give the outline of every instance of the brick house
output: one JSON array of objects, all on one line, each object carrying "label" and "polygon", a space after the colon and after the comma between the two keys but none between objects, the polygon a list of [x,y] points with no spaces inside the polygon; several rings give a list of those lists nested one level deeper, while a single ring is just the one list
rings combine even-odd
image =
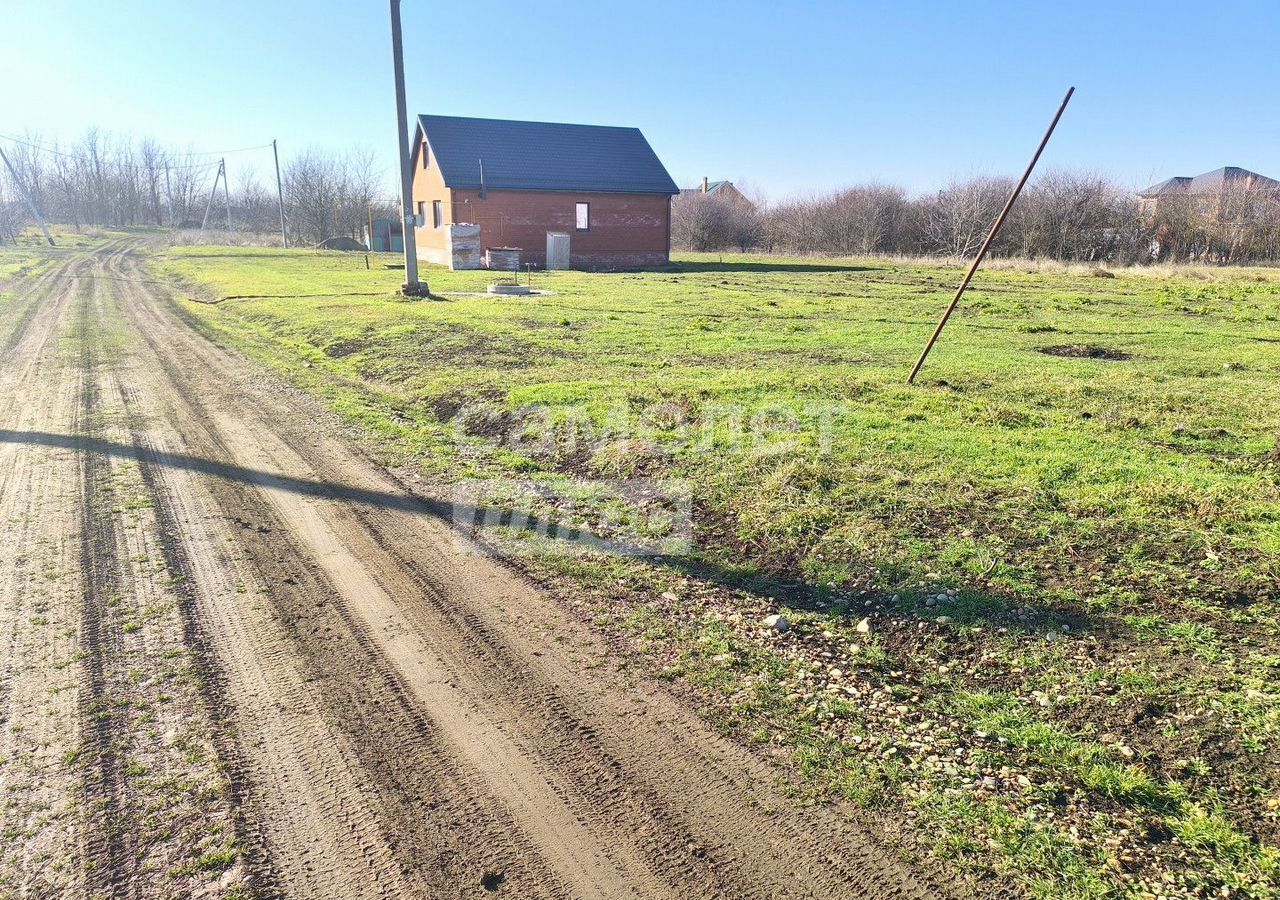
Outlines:
[{"label": "brick house", "polygon": [[732,203],[739,204],[754,209],[756,204],[745,195],[730,181],[724,180],[712,181],[705,176],[698,188],[682,189],[681,194],[688,196],[701,196],[720,197]]},{"label": "brick house", "polygon": [[552,266],[595,270],[665,266],[670,260],[670,201],[679,191],[639,129],[424,115],[418,117],[412,154],[414,208],[418,253],[425,261],[460,268],[479,268],[487,248],[520,247],[522,263],[547,266],[549,234],[556,235]]},{"label": "brick house", "polygon": [[1269,205],[1280,201],[1280,182],[1240,167],[1223,167],[1194,177],[1178,176],[1167,179],[1138,193],[1141,213],[1150,221],[1155,219],[1163,208],[1173,206],[1202,217],[1206,220],[1224,224],[1240,224],[1255,217]]}]

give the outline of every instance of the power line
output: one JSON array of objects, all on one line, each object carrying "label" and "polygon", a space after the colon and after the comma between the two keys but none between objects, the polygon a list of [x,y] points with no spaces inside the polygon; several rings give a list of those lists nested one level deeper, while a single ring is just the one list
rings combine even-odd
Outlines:
[{"label": "power line", "polygon": [[189,156],[216,156],[221,157],[227,155],[268,149],[272,148],[273,144],[269,142],[266,144],[222,151],[211,151],[189,152],[185,154]]},{"label": "power line", "polygon": [[[184,151],[184,155],[191,156],[202,156],[219,157],[237,153],[257,151],[271,148],[271,143],[227,150],[213,151]],[[17,136],[0,133],[1,137],[50,152],[66,155],[64,151]]]},{"label": "power line", "polygon": [[[0,133],[0,138],[32,148],[38,151],[84,163],[100,162],[81,154],[65,151],[11,135]],[[272,148],[272,143],[221,152],[216,151],[204,152],[185,152],[176,154],[177,157],[212,156],[221,157],[226,154],[250,152]],[[207,162],[179,164],[170,164],[170,168],[176,170],[201,170],[206,171],[218,165],[218,160],[211,159]],[[135,170],[148,171],[148,166],[118,161],[114,165]]]},{"label": "power line", "polygon": [[[1,133],[0,138],[15,143],[30,147],[40,152],[67,159],[87,164],[101,163],[106,160],[98,160],[78,154],[63,151]],[[216,166],[217,161],[211,160],[207,162],[177,165],[171,164],[171,170],[201,170],[206,171]],[[117,160],[113,165],[137,171],[147,171],[147,166]]]}]

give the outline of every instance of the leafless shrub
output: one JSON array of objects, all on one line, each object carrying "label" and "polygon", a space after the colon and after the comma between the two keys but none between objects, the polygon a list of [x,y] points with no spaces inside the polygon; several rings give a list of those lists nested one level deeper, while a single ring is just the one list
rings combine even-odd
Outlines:
[{"label": "leafless shrub", "polygon": [[[992,257],[1088,263],[1280,263],[1280,193],[1230,182],[1213,195],[1168,195],[1141,209],[1132,192],[1095,173],[1051,171],[1040,174],[1027,186],[992,251]],[[672,203],[672,246],[692,250],[759,250],[806,254],[971,257],[1010,192],[1011,180],[984,176],[952,180],[941,191],[914,197],[896,185],[858,184],[828,193],[795,196],[766,207],[763,201],[743,202],[720,193],[682,192]],[[63,146],[31,135],[5,143],[18,178],[46,219],[79,229],[157,226],[183,230],[176,240],[209,242],[229,224],[223,189],[210,200],[218,158],[90,129],[75,143]],[[397,217],[396,205],[378,201],[382,178],[368,149],[339,153],[312,147],[283,163],[284,207],[291,238],[304,245],[333,236],[362,237],[368,218]],[[273,171],[258,172],[245,157],[231,157],[230,164],[230,230],[253,242],[275,235],[280,225]],[[28,213],[7,172],[0,170],[0,240],[8,239],[28,223]],[[208,207],[210,231],[197,235]]]},{"label": "leafless shrub", "polygon": [[1133,199],[1130,194],[1101,176],[1092,173],[1047,172],[1027,188],[1012,213],[1006,247],[1029,258],[1046,257],[1065,260],[1090,261],[1115,258],[1121,236],[1131,232],[1135,220]]},{"label": "leafless shrub", "polygon": [[256,231],[250,230],[228,231],[217,229],[207,229],[203,233],[196,229],[180,229],[169,232],[166,237],[169,246],[225,246],[248,247],[280,247],[281,241],[277,223],[276,230],[264,230]]},{"label": "leafless shrub", "polygon": [[954,180],[932,197],[924,202],[924,236],[926,247],[940,254],[957,257],[969,257],[978,250],[1012,188],[1012,184],[1006,179],[979,177],[963,181]]},{"label": "leafless shrub", "polygon": [[[1096,173],[1051,171],[1040,174],[1025,188],[991,251],[991,258],[1122,264],[1187,261],[1205,263],[1280,262],[1280,196],[1235,185],[1212,196],[1162,198],[1156,216],[1141,210],[1133,192]],[[898,188],[875,184],[859,185],[829,194],[790,198],[765,211],[762,248],[802,254],[928,256],[969,259],[982,243],[1013,185],[1009,179],[977,177],[953,180],[937,193],[913,198]]]},{"label": "leafless shrub", "polygon": [[[65,146],[28,133],[21,141],[6,142],[6,150],[19,178],[46,219],[82,229],[100,227],[198,227],[210,210],[208,227],[226,230],[228,216],[226,197],[230,194],[230,230],[264,234],[279,232],[279,212],[273,174],[268,182],[249,164],[237,165],[235,157],[228,160],[228,192],[220,186],[210,201],[219,159],[210,155],[166,148],[149,138],[139,141],[89,128],[78,142]],[[369,215],[387,216],[389,206],[376,200],[381,177],[371,151],[362,148],[342,154],[311,148],[284,165],[286,221],[301,242],[317,242],[334,234],[361,238]],[[8,172],[0,172],[5,204],[13,193]],[[5,205],[0,228],[16,217]]]},{"label": "leafless shrub", "polygon": [[872,184],[850,188],[826,195],[790,200],[771,210],[768,232],[772,246],[792,252],[813,252],[818,250],[844,255],[865,255],[895,251],[915,243],[915,231],[911,207],[904,190],[889,185]]},{"label": "leafless shrub", "polygon": [[19,234],[27,223],[27,214],[23,204],[19,201],[8,197],[2,183],[0,183],[0,243],[16,243]]},{"label": "leafless shrub", "polygon": [[746,250],[760,246],[763,229],[762,219],[754,203],[713,194],[685,191],[672,200],[672,240],[674,246],[693,251],[704,251],[730,249]]}]

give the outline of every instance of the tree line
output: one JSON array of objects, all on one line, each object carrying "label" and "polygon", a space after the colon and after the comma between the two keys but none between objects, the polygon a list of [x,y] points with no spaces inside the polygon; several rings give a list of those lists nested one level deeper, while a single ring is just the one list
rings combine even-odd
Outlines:
[{"label": "tree line", "polygon": [[[41,142],[38,137],[0,141],[16,175],[44,218],[79,229],[89,227],[134,227],[199,228],[209,208],[208,228],[221,231],[227,228],[229,198],[231,231],[267,234],[279,231],[279,203],[270,145],[256,149],[257,162],[245,162],[249,154],[239,152],[227,155],[227,190],[220,181],[214,194],[219,156],[167,148],[149,138],[115,137],[90,128],[80,140],[68,145]],[[284,212],[291,241],[309,245],[334,236],[362,238],[368,218],[399,217],[394,205],[384,201],[383,176],[370,149],[358,148],[342,153],[310,147],[282,162],[281,173]],[[8,170],[0,168],[0,240],[12,239],[31,219]]]},{"label": "tree line", "polygon": [[[209,228],[225,230],[229,195],[231,230],[266,235],[279,230],[278,201],[269,145],[252,154],[228,154],[229,191],[220,186],[210,202],[219,157],[89,129],[72,145],[0,138],[15,172],[45,219],[75,227],[199,227],[209,207]],[[1042,173],[1027,186],[992,249],[993,255],[1119,264],[1159,261],[1227,263],[1280,261],[1280,195],[1228,185],[1211,195],[1173,195],[1144,210],[1134,192],[1099,174],[1066,171]],[[672,227],[674,248],[707,251],[734,249],[803,254],[972,256],[1011,191],[1012,180],[995,177],[956,178],[935,192],[913,195],[897,185],[866,183],[818,194],[785,198],[773,204],[748,203],[717,193],[684,192],[673,200]],[[368,218],[398,218],[397,204],[385,200],[384,176],[368,148],[337,152],[310,147],[282,162],[283,207],[291,240],[305,246],[337,235],[362,239]],[[0,169],[0,240],[11,239],[31,221],[7,170]]]},{"label": "tree line", "polygon": [[[1041,174],[1027,185],[992,247],[992,255],[1095,263],[1200,262],[1209,263],[1280,262],[1280,194],[1228,185],[1211,194],[1166,196],[1145,210],[1133,191],[1095,173],[1060,171]],[[1014,186],[1012,178],[977,177],[953,180],[937,191],[914,196],[898,186],[870,183],[814,195],[788,198],[768,206],[713,194],[685,192],[674,199],[672,214],[673,244],[677,249],[700,251],[732,250],[863,256],[886,255],[969,257],[977,251]]]}]

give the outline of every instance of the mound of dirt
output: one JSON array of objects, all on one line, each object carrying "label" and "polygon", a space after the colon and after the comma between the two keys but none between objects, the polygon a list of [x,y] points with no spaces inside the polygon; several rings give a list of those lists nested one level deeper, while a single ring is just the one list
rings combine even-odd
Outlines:
[{"label": "mound of dirt", "polygon": [[1036,348],[1038,352],[1049,355],[1070,358],[1084,358],[1119,361],[1132,359],[1131,355],[1122,351],[1099,346],[1079,344],[1069,344]]},{"label": "mound of dirt", "polygon": [[352,238],[344,236],[331,236],[320,242],[315,245],[316,249],[332,250],[348,252],[358,252],[367,250],[364,244]]}]

